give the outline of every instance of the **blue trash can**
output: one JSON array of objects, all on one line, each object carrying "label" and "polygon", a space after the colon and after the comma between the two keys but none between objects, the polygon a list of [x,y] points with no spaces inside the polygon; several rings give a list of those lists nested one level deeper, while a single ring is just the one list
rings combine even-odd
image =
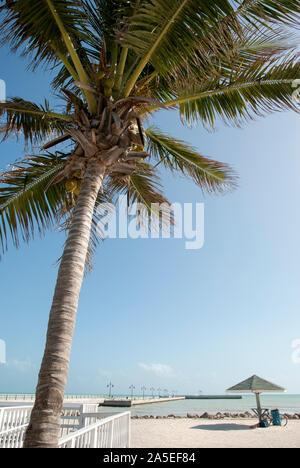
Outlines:
[{"label": "blue trash can", "polygon": [[280,413],[278,409],[271,411],[271,415],[273,420],[273,425],[276,426],[282,426],[282,423]]}]

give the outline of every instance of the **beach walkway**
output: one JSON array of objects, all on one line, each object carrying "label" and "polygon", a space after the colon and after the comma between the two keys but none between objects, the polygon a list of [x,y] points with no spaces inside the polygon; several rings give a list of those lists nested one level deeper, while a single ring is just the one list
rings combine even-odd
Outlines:
[{"label": "beach walkway", "polygon": [[237,419],[231,420],[228,419],[219,421],[214,420],[194,419],[183,419],[142,419],[132,420],[132,448],[300,448],[300,421],[290,421],[286,427],[273,427],[261,429],[251,429],[248,427],[254,424],[254,420]]},{"label": "beach walkway", "polygon": [[185,397],[170,397],[152,398],[146,397],[148,398],[135,398],[131,400],[130,398],[125,399],[108,399],[101,403],[101,406],[106,407],[104,406],[113,407],[129,407],[143,405],[153,404],[158,403],[162,403],[181,400],[185,400]]},{"label": "beach walkway", "polygon": [[[171,401],[185,400],[186,396],[178,397],[158,397],[160,398],[144,397],[125,398],[107,398],[103,396],[91,395],[65,395],[64,400],[65,404],[89,404],[97,403],[102,405],[100,406],[117,407],[127,407],[159,403],[163,403]],[[27,394],[21,395],[8,395],[0,394],[0,406],[9,406],[27,404],[33,404],[35,397],[36,396]]]}]

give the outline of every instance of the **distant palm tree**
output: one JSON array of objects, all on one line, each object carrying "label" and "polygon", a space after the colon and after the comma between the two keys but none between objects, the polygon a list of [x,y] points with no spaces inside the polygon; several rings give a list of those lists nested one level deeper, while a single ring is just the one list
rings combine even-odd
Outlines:
[{"label": "distant palm tree", "polygon": [[[157,178],[157,165],[192,179],[202,190],[215,193],[223,192],[233,186],[235,180],[230,167],[202,156],[190,146],[156,128],[147,127],[147,117],[162,109],[179,109],[182,122],[190,124],[200,121],[207,127],[213,126],[218,118],[235,125],[255,116],[282,109],[297,109],[291,98],[291,83],[300,76],[300,67],[293,49],[287,45],[281,26],[297,24],[299,20],[299,0],[250,0],[246,2],[226,0],[43,0],[7,0],[1,8],[1,39],[31,58],[34,67],[45,64],[57,70],[52,86],[62,99],[60,111],[51,109],[48,100],[41,106],[16,96],[0,104],[3,138],[22,133],[31,150],[31,155],[0,176],[0,239],[4,251],[9,234],[17,246],[20,236],[28,241],[37,229],[41,233],[57,222],[63,220],[68,236],[61,260],[49,321],[46,346],[36,391],[36,398],[25,440],[25,447],[57,447],[60,428],[60,418],[68,372],[71,347],[79,296],[86,263],[96,243],[97,208],[102,201],[114,200],[119,193],[127,194],[129,202],[143,201],[146,216],[153,214],[151,204],[165,202]],[[62,143],[54,154],[48,150]]]}]

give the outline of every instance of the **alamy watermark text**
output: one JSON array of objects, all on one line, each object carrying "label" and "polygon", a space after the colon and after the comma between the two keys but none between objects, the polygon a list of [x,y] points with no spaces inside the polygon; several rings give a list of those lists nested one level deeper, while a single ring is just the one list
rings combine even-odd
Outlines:
[{"label": "alamy watermark text", "polygon": [[105,203],[101,204],[97,209],[97,214],[99,221],[97,228],[101,237],[105,239],[150,239],[184,239],[186,250],[198,250],[203,247],[205,234],[204,229],[204,203],[174,203],[170,205],[166,203],[160,204],[155,203],[151,205],[151,214],[149,217],[145,205],[137,203],[128,206],[126,196],[120,196],[117,204]]}]

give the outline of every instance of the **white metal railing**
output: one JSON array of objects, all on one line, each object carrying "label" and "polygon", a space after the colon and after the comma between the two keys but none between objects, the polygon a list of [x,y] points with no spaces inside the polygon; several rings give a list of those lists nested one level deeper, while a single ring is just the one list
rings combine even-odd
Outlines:
[{"label": "white metal railing", "polygon": [[19,407],[8,407],[0,408],[0,433],[5,432],[3,431],[8,430],[28,424],[32,408],[31,406],[21,406]]},{"label": "white metal railing", "polygon": [[[98,411],[98,404],[84,404],[78,407],[75,407],[64,405],[62,412],[62,426],[71,427],[75,429],[81,428],[88,424],[96,422],[99,417],[103,417]],[[23,425],[29,422],[30,416],[32,409],[32,405],[28,405],[26,406],[20,406],[0,407],[0,432]]]},{"label": "white metal railing", "polygon": [[28,424],[24,424],[26,425],[19,426],[2,432],[0,432],[0,448],[21,448],[23,444],[24,435],[27,428]]},{"label": "white metal railing", "polygon": [[[60,436],[63,440],[71,438],[71,446],[73,446],[73,437],[75,446],[90,446],[90,437],[92,437],[95,432],[95,442],[98,447],[111,447],[110,443],[117,448],[127,447],[130,436],[130,412],[113,415],[105,413],[98,413],[98,404],[84,404],[77,408],[68,406],[64,406],[62,412],[62,417],[61,432]],[[17,448],[22,447],[23,440],[27,426],[29,422],[32,406],[26,406],[22,407],[8,407],[0,408],[0,448]],[[96,433],[94,427],[97,426]],[[92,429],[90,434],[90,427]]]},{"label": "white metal railing", "polygon": [[130,412],[124,412],[99,421],[96,423],[83,428],[61,439],[59,443],[59,448],[130,448]]},{"label": "white metal railing", "polygon": [[[30,402],[35,400],[35,395],[33,394],[1,394],[0,392],[0,401],[4,402],[5,401],[15,401],[19,402],[24,401],[28,401]],[[64,398],[65,401],[77,401],[97,400],[102,400],[106,397],[103,395],[65,395]]]},{"label": "white metal railing", "polygon": [[99,419],[105,417],[100,413],[98,413],[98,404],[83,404],[78,408],[70,407],[64,405],[61,418],[62,419],[61,430],[61,437],[68,435],[69,433],[82,428],[89,424],[92,424],[98,421]]}]

